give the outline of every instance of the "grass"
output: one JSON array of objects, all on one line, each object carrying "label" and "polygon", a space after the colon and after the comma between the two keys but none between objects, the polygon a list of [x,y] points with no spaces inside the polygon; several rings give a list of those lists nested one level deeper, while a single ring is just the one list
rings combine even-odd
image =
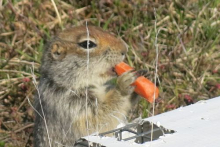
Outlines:
[{"label": "grass", "polygon": [[[102,0],[98,2],[85,0],[78,2],[68,0],[64,1],[55,1],[58,10],[61,18],[61,23],[60,25],[53,4],[49,1],[44,0],[38,1],[9,1],[3,0],[0,4],[0,101],[0,146],[4,147],[32,146],[32,141],[33,111],[27,100],[27,96],[33,101],[33,94],[35,89],[32,82],[30,69],[34,63],[34,70],[37,77],[41,76],[38,69],[40,65],[43,47],[50,38],[60,31],[71,26],[84,25],[86,20],[91,24],[101,27],[122,37],[130,47],[126,59],[128,63],[137,69],[148,69],[149,73],[148,79],[154,80],[156,52],[154,44],[156,34],[154,26],[155,20],[155,14],[157,19],[156,27],[160,32],[157,39],[157,43],[159,51],[158,76],[158,85],[160,89],[160,97],[157,101],[155,107],[155,114],[161,113],[194,103],[200,100],[206,100],[220,95],[220,24],[219,20],[220,16],[220,0],[192,0],[186,1],[180,0],[158,1],[130,0],[116,0],[114,1]],[[151,116],[153,106],[142,99],[139,105],[135,106],[129,119],[133,119],[138,116],[147,117]]]}]

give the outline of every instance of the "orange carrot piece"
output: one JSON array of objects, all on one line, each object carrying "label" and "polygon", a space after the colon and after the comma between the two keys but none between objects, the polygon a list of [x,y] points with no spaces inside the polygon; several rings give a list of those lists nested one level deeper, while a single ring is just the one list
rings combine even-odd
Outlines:
[{"label": "orange carrot piece", "polygon": [[122,62],[120,63],[115,66],[115,70],[116,72],[119,76],[125,72],[126,72],[134,69],[127,64],[123,62]]},{"label": "orange carrot piece", "polygon": [[[157,99],[159,95],[159,89],[149,80],[143,76],[139,77],[138,77],[134,83],[132,85],[136,87],[135,90],[136,93],[143,97],[151,103],[154,101],[154,96],[156,100]],[[120,63],[115,66],[115,70],[118,75],[124,74],[123,73],[134,69],[125,63],[123,62],[122,62]]]}]

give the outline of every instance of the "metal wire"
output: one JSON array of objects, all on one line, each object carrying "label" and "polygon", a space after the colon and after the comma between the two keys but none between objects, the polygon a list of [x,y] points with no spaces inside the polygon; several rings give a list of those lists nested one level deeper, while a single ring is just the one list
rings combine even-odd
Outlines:
[{"label": "metal wire", "polygon": [[[151,129],[152,125],[154,126],[152,132],[153,130],[153,136],[152,140],[156,140],[157,139],[165,134],[171,134],[175,132],[176,131],[165,129],[164,127],[160,126],[158,126],[147,121],[143,121],[145,122],[137,123],[132,123],[127,125],[123,127],[112,130],[102,133],[99,134],[100,137],[109,136],[115,136],[115,139],[116,137],[118,141],[128,141],[135,140],[133,141],[139,144],[142,144],[146,142],[151,141]],[[80,146],[81,147],[89,147],[89,145],[88,141],[84,139],[80,139],[75,145],[76,147]],[[97,143],[93,142],[92,145],[95,147],[105,147]],[[122,135],[128,133],[128,132],[131,133],[128,135],[132,137],[128,137]],[[131,136],[132,135],[134,136]]]}]

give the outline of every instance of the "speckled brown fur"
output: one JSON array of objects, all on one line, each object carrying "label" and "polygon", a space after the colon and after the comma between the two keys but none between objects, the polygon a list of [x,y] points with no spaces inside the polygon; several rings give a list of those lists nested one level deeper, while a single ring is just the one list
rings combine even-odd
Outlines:
[{"label": "speckled brown fur", "polygon": [[[48,135],[49,135],[52,147],[70,146],[74,146],[75,141],[81,137],[96,132],[104,132],[115,128],[121,122],[125,122],[127,113],[131,108],[131,103],[134,87],[130,86],[137,77],[131,72],[126,73],[118,77],[116,75],[112,70],[115,65],[123,60],[127,50],[127,46],[122,40],[117,38],[109,33],[104,31],[97,27],[89,26],[89,39],[97,46],[90,49],[82,48],[79,43],[87,40],[87,34],[86,25],[65,30],[55,37],[52,40],[45,49],[41,69],[41,76],[39,86],[39,91],[40,95],[36,94],[35,99],[35,109],[42,115],[36,114],[34,133],[34,147],[49,147]],[[40,116],[43,116],[40,101],[41,103],[46,120]],[[110,81],[117,77],[116,84],[114,84]],[[46,132],[45,122],[47,123],[48,133]],[[88,49],[89,51],[89,63],[88,60]]]}]

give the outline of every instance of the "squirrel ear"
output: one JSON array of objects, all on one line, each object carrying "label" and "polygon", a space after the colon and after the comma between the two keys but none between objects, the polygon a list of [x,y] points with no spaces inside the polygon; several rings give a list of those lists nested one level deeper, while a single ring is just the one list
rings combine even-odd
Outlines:
[{"label": "squirrel ear", "polygon": [[51,49],[51,54],[53,58],[53,59],[58,60],[59,60],[63,59],[66,55],[66,49],[58,44],[56,43],[54,44],[52,44]]}]

